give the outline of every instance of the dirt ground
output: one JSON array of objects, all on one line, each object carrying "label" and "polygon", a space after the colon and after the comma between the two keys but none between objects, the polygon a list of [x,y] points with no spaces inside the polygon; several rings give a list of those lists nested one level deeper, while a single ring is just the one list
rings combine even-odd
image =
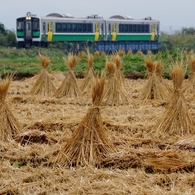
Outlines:
[{"label": "dirt ground", "polygon": [[[111,154],[109,158],[105,160],[104,165],[100,168],[88,166],[82,167],[72,167],[66,168],[59,166],[49,166],[47,162],[63,147],[67,140],[83,118],[92,104],[91,93],[80,96],[76,98],[60,98],[29,95],[29,91],[33,86],[37,78],[37,76],[12,81],[7,94],[6,101],[10,107],[14,115],[18,120],[22,127],[22,132],[36,132],[41,138],[42,142],[34,142],[26,144],[21,144],[14,140],[7,142],[0,141],[0,194],[36,194],[43,195],[48,194],[57,195],[61,194],[76,195],[86,194],[103,195],[120,195],[125,194],[142,195],[190,195],[195,194],[195,135],[173,136],[155,131],[160,120],[166,108],[166,103],[151,100],[144,102],[140,101],[138,97],[147,80],[145,79],[136,79],[138,80],[125,79],[125,85],[127,96],[129,101],[127,104],[118,106],[102,106],[101,111],[104,127],[109,139],[113,142],[118,151],[114,154]],[[64,73],[51,73],[52,80],[56,87],[59,87],[64,78]],[[195,115],[195,101],[187,101],[189,112],[193,119]],[[78,79],[78,84],[81,85],[82,79]],[[167,83],[172,84],[172,80],[166,80]]]}]

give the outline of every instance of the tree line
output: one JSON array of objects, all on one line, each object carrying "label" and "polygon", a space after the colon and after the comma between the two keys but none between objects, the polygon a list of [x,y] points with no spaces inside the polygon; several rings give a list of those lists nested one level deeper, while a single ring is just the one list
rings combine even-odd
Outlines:
[{"label": "tree line", "polygon": [[[178,49],[185,50],[195,50],[195,28],[191,27],[189,28],[183,28],[179,31],[177,31],[173,34],[170,34],[172,35],[162,32],[161,31],[160,41],[162,44],[162,49],[167,49],[171,51],[172,50]],[[5,47],[17,47],[16,35],[14,31],[13,30],[5,29],[5,28],[4,24],[0,22],[0,46]]]}]

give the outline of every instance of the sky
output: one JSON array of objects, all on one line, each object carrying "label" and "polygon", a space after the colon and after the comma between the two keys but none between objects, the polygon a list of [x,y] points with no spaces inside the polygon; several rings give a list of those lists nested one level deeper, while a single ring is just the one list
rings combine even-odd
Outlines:
[{"label": "sky", "polygon": [[160,29],[164,32],[171,33],[177,30],[180,30],[185,27],[191,27],[195,28],[195,0],[117,0],[75,0],[0,0],[0,22],[4,24],[5,28],[11,30],[16,30],[16,18],[24,16],[28,11],[39,16],[45,16],[50,13],[58,13],[63,14],[68,13],[75,17],[85,17],[89,15],[97,14],[102,17],[106,19],[114,15],[127,15],[132,17],[136,19],[141,19],[149,16],[154,19],[159,20],[161,25]]}]

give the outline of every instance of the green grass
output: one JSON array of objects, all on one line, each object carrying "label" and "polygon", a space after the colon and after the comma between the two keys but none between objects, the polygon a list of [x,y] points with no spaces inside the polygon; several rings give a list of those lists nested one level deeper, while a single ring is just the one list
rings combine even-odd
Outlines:
[{"label": "green grass", "polygon": [[[39,51],[43,55],[49,57],[51,61],[50,65],[48,69],[49,72],[56,71],[67,72],[67,67],[64,63],[63,57],[67,58],[67,55],[61,50],[52,48],[46,49],[48,48],[36,48],[34,47],[30,49],[3,48],[0,48],[0,74],[3,75],[9,73],[22,74],[20,75],[31,74],[38,74],[41,68],[40,60],[38,56]],[[123,69],[124,74],[126,75],[130,72],[145,72],[146,70],[144,59],[148,57],[147,55],[131,54],[133,55],[124,55],[121,59],[124,66]],[[165,67],[165,72],[164,76],[169,78],[169,69],[172,65],[174,61],[180,60],[182,56],[180,51],[176,50],[171,52],[165,51],[150,57],[154,60],[161,60]],[[106,58],[111,58],[111,56],[94,56],[94,68],[96,73],[100,74],[105,67],[106,62]],[[82,76],[86,72],[87,64],[87,57],[85,56],[83,57],[78,57],[78,64],[74,70],[76,75]]]}]

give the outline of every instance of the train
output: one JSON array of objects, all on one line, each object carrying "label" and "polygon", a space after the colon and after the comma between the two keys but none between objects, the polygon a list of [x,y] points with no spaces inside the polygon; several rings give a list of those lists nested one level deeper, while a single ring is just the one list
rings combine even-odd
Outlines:
[{"label": "train", "polygon": [[69,14],[51,13],[43,17],[39,17],[31,12],[27,12],[25,16],[16,18],[16,38],[18,47],[28,48],[32,46],[40,46],[47,47],[49,44],[57,42],[62,42],[65,48],[76,51],[80,51],[87,47],[91,47],[95,51],[103,51],[107,53],[111,53],[120,50],[127,52],[131,50],[134,52],[140,50],[143,52],[150,50],[157,53],[161,47],[160,40],[160,24],[159,20],[155,20],[151,17],[147,17],[142,19],[135,19],[130,16],[114,15],[106,19],[95,14],[84,17],[75,17]]}]

